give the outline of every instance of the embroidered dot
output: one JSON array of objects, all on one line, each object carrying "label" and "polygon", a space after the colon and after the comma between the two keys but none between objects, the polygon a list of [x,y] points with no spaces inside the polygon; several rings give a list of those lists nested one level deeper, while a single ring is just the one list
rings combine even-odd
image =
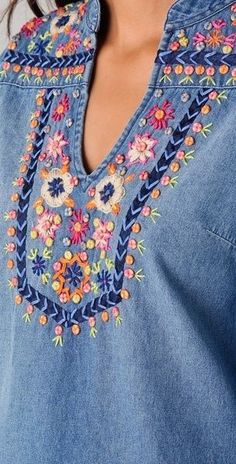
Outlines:
[{"label": "embroidered dot", "polygon": [[129,279],[133,278],[135,275],[135,273],[132,269],[128,268],[126,270],[125,268],[124,275],[125,277]]},{"label": "embroidered dot", "polygon": [[33,240],[38,238],[38,234],[37,230],[33,229],[32,229],[30,233],[30,235]]},{"label": "embroidered dot", "polygon": [[170,168],[173,172],[178,172],[180,168],[180,164],[177,162],[175,161],[171,163]]},{"label": "embroidered dot", "polygon": [[[132,249],[136,249],[137,247],[137,241],[134,239],[130,239],[128,242],[128,247]],[[127,257],[126,258],[127,260]]]},{"label": "embroidered dot", "polygon": [[7,230],[7,235],[10,237],[12,237],[16,235],[16,231],[15,227],[9,227]]},{"label": "embroidered dot", "polygon": [[175,66],[174,70],[176,75],[178,75],[182,74],[184,70],[184,66],[180,64],[179,64]]},{"label": "embroidered dot", "polygon": [[[134,261],[134,257],[131,255],[129,254],[127,255],[125,260],[126,264],[131,265],[133,265],[135,260]],[[135,240],[134,243],[135,241],[134,245],[133,243],[134,249],[137,248],[137,243]]]},{"label": "embroidered dot", "polygon": [[87,245],[86,243],[88,249],[94,249],[95,247],[95,241],[92,239],[88,239],[87,241]]},{"label": "embroidered dot", "polygon": [[45,209],[43,205],[39,205],[37,206],[36,206],[35,210],[37,215],[39,215],[43,214],[43,213]]},{"label": "embroidered dot", "polygon": [[56,335],[60,336],[63,332],[63,327],[61,325],[57,325],[54,330]]},{"label": "embroidered dot", "polygon": [[51,237],[47,237],[46,242],[45,240],[45,245],[48,247],[52,247],[52,246],[54,242],[54,241]]},{"label": "embroidered dot", "polygon": [[15,297],[15,303],[17,304],[21,304],[23,300],[23,297],[21,295],[17,294]]},{"label": "embroidered dot", "polygon": [[74,123],[73,119],[70,118],[66,120],[66,125],[68,128],[72,127],[73,123]]},{"label": "embroidered dot", "polygon": [[173,131],[173,128],[171,127],[169,127],[165,129],[165,134],[169,136],[172,135]]},{"label": "embroidered dot", "polygon": [[233,49],[230,45],[224,45],[222,49],[224,54],[227,54],[232,53]]},{"label": "embroidered dot", "polygon": [[144,180],[148,179],[149,175],[149,172],[147,171],[142,171],[139,175],[139,179],[143,181],[146,181]]},{"label": "embroidered dot", "polygon": [[221,65],[219,68],[219,70],[220,74],[224,75],[228,73],[230,69],[228,65]]},{"label": "embroidered dot", "polygon": [[39,317],[39,323],[42,325],[46,325],[48,321],[48,319],[46,315],[47,314],[41,314]]},{"label": "embroidered dot", "polygon": [[187,136],[184,141],[187,146],[191,146],[194,145],[195,141],[195,139],[191,136]]},{"label": "embroidered dot", "polygon": [[7,262],[7,268],[9,269],[13,269],[15,264],[13,259],[9,259]]},{"label": "embroidered dot", "polygon": [[[121,298],[126,300],[130,298],[130,294],[128,290],[126,289],[122,289],[120,293],[121,297]],[[114,312],[113,313],[114,315]]]},{"label": "embroidered dot", "polygon": [[44,133],[48,134],[50,132],[51,128],[51,126],[50,125],[46,125],[43,129]]},{"label": "embroidered dot", "polygon": [[184,101],[184,103],[188,101],[189,101],[190,97],[190,94],[187,92],[183,92],[181,95],[181,99],[183,103]]},{"label": "embroidered dot", "polygon": [[132,232],[135,233],[139,233],[141,230],[141,225],[138,223],[134,223],[136,224],[133,224],[132,228]]},{"label": "embroidered dot", "polygon": [[172,177],[164,175],[161,179],[161,181],[160,181],[163,186],[168,186],[170,184],[171,178]]},{"label": "embroidered dot", "polygon": [[207,104],[203,106],[201,110],[201,112],[203,115],[207,115],[211,110],[211,106]]},{"label": "embroidered dot", "polygon": [[150,216],[152,211],[151,209],[152,208],[148,206],[144,206],[142,209],[141,213],[144,217],[148,217]]},{"label": "embroidered dot", "polygon": [[205,67],[202,65],[197,65],[195,68],[195,70],[196,74],[200,76],[201,74],[202,76],[205,72]]},{"label": "embroidered dot", "polygon": [[103,322],[108,322],[109,320],[109,315],[108,311],[105,310],[101,312],[101,318]]},{"label": "embroidered dot", "polygon": [[95,327],[96,323],[96,321],[95,317],[91,316],[90,318],[89,316],[88,323],[90,327]]},{"label": "embroidered dot", "polygon": [[118,172],[121,176],[125,176],[126,173],[128,169],[126,166],[121,167],[118,171]]},{"label": "embroidered dot", "polygon": [[162,96],[164,92],[163,89],[159,88],[160,89],[156,89],[154,93],[154,96],[158,98]]},{"label": "embroidered dot", "polygon": [[74,324],[71,326],[71,330],[72,334],[76,336],[80,334],[81,333],[81,329],[79,325],[78,324]]},{"label": "embroidered dot", "polygon": [[13,193],[11,196],[11,201],[15,203],[15,202],[19,200],[19,193]]},{"label": "embroidered dot", "polygon": [[34,308],[32,304],[28,304],[26,308],[26,312],[30,315],[33,314],[34,310]]},{"label": "embroidered dot", "polygon": [[152,190],[151,194],[151,198],[156,199],[161,195],[161,191],[159,189],[156,189]]},{"label": "embroidered dot", "polygon": [[204,29],[209,31],[210,30],[211,30],[213,26],[211,22],[206,22],[204,25]]},{"label": "embroidered dot", "polygon": [[63,245],[66,246],[70,246],[71,245],[71,241],[69,237],[64,237],[63,240]]},{"label": "embroidered dot", "polygon": [[80,90],[79,89],[75,89],[72,94],[73,94],[74,99],[75,98],[78,98],[80,95]]},{"label": "embroidered dot", "polygon": [[44,162],[44,166],[48,168],[50,168],[52,166],[53,162],[53,160],[52,159],[48,159]]},{"label": "embroidered dot", "polygon": [[141,118],[139,122],[139,126],[142,127],[144,127],[146,125],[147,121],[147,119],[145,118]]},{"label": "embroidered dot", "polygon": [[198,133],[202,131],[203,127],[203,125],[201,123],[195,122],[192,127],[193,131],[196,133]]},{"label": "embroidered dot", "polygon": [[180,29],[182,30],[177,31],[177,36],[178,38],[182,38],[185,37],[185,33],[186,34],[184,29]]},{"label": "embroidered dot", "polygon": [[68,216],[72,216],[73,212],[71,207],[67,207],[69,208],[65,208],[65,212],[64,210],[65,216],[70,217]]},{"label": "embroidered dot", "polygon": [[123,164],[125,160],[125,156],[122,154],[118,154],[116,157],[116,163],[119,164]]},{"label": "embroidered dot", "polygon": [[205,49],[206,47],[206,46],[204,42],[201,42],[197,44],[196,47],[197,51],[201,51]]},{"label": "embroidered dot", "polygon": [[75,294],[74,296],[73,294],[72,301],[76,304],[80,303],[81,299],[81,296],[79,294]]},{"label": "embroidered dot", "polygon": [[73,255],[71,251],[67,250],[66,252],[65,250],[64,257],[68,260],[72,259],[72,257]]}]

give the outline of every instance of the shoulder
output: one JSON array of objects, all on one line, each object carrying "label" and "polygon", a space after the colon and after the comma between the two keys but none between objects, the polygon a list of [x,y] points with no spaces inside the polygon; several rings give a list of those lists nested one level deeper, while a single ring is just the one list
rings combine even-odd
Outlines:
[{"label": "shoulder", "polygon": [[20,30],[12,37],[7,46],[8,49],[24,53],[43,54],[48,54],[57,57],[67,56],[77,52],[77,50],[83,46],[83,41],[86,37],[82,37],[83,32],[88,33],[89,29],[88,27],[83,28],[84,24],[87,27],[86,14],[89,3],[89,0],[81,0],[56,9],[41,17],[33,17],[21,26]]},{"label": "shoulder", "polygon": [[92,10],[94,0],[81,0],[68,4],[64,7],[58,8],[39,18],[33,17],[21,26],[20,30],[13,36],[0,56],[0,82],[6,81],[24,85],[60,84],[77,82],[81,80],[85,71],[86,63],[92,58],[95,40],[94,33],[94,29]]}]

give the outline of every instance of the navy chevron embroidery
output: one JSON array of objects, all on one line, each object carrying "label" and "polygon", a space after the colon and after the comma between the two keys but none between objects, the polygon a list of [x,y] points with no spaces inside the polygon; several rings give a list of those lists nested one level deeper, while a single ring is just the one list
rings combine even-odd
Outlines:
[{"label": "navy chevron embroidery", "polygon": [[236,65],[236,54],[231,53],[227,54],[222,53],[214,51],[215,52],[195,51],[187,50],[179,52],[180,51],[165,51],[159,50],[154,62],[166,65],[167,64],[186,64],[199,65],[218,66],[224,64],[230,66]]},{"label": "navy chevron embroidery", "polygon": [[33,66],[43,68],[63,68],[85,64],[92,59],[94,53],[94,49],[90,49],[90,50],[76,54],[59,58],[52,57],[48,55],[33,54],[29,54],[11,50],[7,50],[3,56],[3,60],[8,62],[12,64],[18,64],[22,66]]},{"label": "navy chevron embroidery", "polygon": [[116,305],[122,300],[121,293],[124,275],[124,269],[129,240],[132,230],[132,226],[135,222],[154,188],[157,186],[183,142],[191,126],[203,107],[206,103],[213,88],[202,88],[198,93],[182,120],[174,131],[168,144],[165,150],[151,172],[149,177],[142,186],[139,192],[133,200],[125,217],[119,234],[111,290],[102,294],[86,304],[66,309],[54,302],[31,286],[27,279],[26,260],[27,215],[31,193],[33,188],[34,178],[37,166],[37,162],[44,139],[45,135],[44,127],[47,123],[49,117],[51,105],[54,97],[53,89],[48,89],[45,95],[44,105],[38,127],[31,160],[19,200],[19,205],[17,213],[17,265],[18,287],[19,293],[27,299],[33,306],[64,327],[68,327],[88,320],[88,318],[94,316],[105,309],[110,309]]}]

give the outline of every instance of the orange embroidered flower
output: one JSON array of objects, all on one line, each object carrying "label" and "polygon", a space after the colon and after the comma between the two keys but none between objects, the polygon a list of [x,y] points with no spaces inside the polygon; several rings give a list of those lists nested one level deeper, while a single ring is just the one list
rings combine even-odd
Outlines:
[{"label": "orange embroidered flower", "polygon": [[220,45],[224,42],[224,35],[222,34],[220,29],[215,29],[209,34],[206,40],[207,45],[214,48]]}]

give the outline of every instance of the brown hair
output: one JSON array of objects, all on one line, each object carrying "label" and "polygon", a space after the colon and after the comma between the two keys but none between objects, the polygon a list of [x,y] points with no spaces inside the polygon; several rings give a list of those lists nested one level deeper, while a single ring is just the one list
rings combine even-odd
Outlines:
[{"label": "brown hair", "polygon": [[[10,0],[10,2],[8,6],[4,11],[0,21],[1,22],[6,15],[7,17],[7,29],[8,35],[10,38],[11,30],[11,23],[14,11],[16,7],[19,2],[19,0]],[[41,8],[38,2],[38,0],[26,0],[32,11],[37,17],[42,17],[45,13]],[[54,5],[57,7],[62,7],[70,3],[73,3],[73,0],[54,0]],[[76,0],[74,0],[75,3]]]}]

